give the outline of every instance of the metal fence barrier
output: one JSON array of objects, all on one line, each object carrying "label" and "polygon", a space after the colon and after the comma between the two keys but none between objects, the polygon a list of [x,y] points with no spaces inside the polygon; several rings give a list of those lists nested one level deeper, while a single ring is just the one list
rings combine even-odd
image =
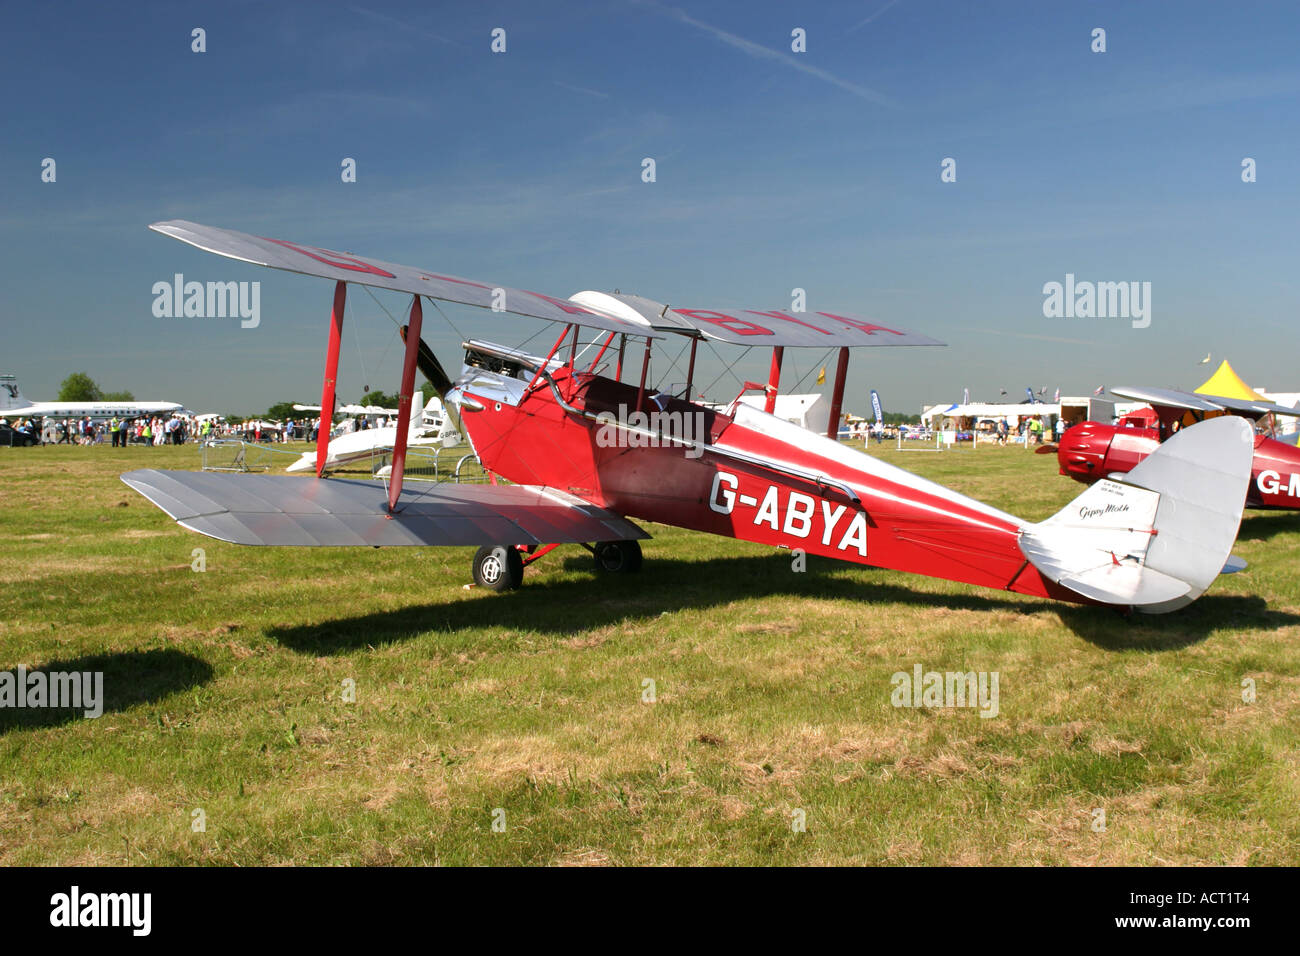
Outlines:
[{"label": "metal fence barrier", "polygon": [[300,457],[299,453],[293,452],[263,444],[248,442],[238,439],[209,439],[201,444],[202,471],[233,472],[267,471],[274,467],[285,467]]}]

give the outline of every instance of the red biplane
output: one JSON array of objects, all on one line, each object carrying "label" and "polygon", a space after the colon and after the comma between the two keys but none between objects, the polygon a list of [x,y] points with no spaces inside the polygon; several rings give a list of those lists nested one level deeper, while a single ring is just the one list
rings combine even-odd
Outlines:
[{"label": "red biplane", "polygon": [[[1211,418],[1236,415],[1253,423],[1270,416],[1300,416],[1299,410],[1268,402],[1160,388],[1121,387],[1110,389],[1114,395],[1148,403],[1152,413],[1145,420],[1123,421],[1116,425],[1082,421],[1065,432],[1058,446],[1059,473],[1089,484],[1101,477],[1127,473],[1180,429]],[[1300,509],[1300,449],[1261,432],[1253,436],[1254,448],[1251,479],[1246,492],[1246,507],[1262,509]]]},{"label": "red biplane", "polygon": [[[583,543],[604,571],[636,571],[641,565],[638,518],[875,566],[1067,601],[1163,612],[1191,603],[1224,569],[1238,530],[1250,468],[1253,433],[1244,420],[1226,417],[1183,430],[1121,480],[1100,480],[1057,514],[1039,523],[1023,520],[841,445],[836,439],[850,347],[941,345],[924,336],[833,313],[672,308],[632,294],[583,292],[567,300],[182,221],[152,225],[154,230],[223,256],[336,281],[321,406],[332,408],[348,282],[408,293],[411,301],[390,481],[140,470],[122,478],[187,529],[239,544],[301,546],[480,545],[472,570],[478,584],[501,591],[519,585],[524,567],[560,543]],[[456,409],[483,467],[510,485],[404,484],[405,437],[417,367]],[[552,321],[562,328],[544,357],[477,340],[466,341],[462,372],[453,382],[421,339],[424,298],[468,304]],[[828,435],[817,435],[773,415],[785,348],[814,346],[839,349]],[[707,341],[773,348],[769,381],[744,384],[767,394],[765,411],[736,400],[718,410],[692,401],[696,349]],[[649,380],[653,344],[677,336],[689,351],[685,386],[669,395]],[[598,338],[580,349],[579,329],[592,330]],[[329,453],[323,429],[318,462]]]}]

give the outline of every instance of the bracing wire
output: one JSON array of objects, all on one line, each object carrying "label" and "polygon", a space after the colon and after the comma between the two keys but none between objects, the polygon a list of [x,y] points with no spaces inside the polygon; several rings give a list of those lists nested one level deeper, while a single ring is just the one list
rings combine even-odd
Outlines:
[{"label": "bracing wire", "polygon": [[707,395],[710,388],[722,379],[723,375],[730,374],[743,389],[744,383],[743,379],[735,375],[733,366],[740,363],[748,354],[752,350],[753,346],[746,347],[739,357],[729,364],[724,361],[707,339],[700,339],[707,345],[711,352],[723,366],[723,371],[700,392]]},{"label": "bracing wire", "polygon": [[[461,342],[466,342],[470,340],[451,320],[449,316],[443,311],[436,300],[429,298],[429,301],[456,335]],[[516,347],[522,350],[526,346],[540,335],[544,328],[548,328],[551,326],[547,325],[536,330],[521,343]]]},{"label": "bracing wire", "polygon": [[370,380],[366,369],[358,330],[359,322],[355,320],[351,323],[354,333],[354,340],[356,348],[358,360],[361,368],[363,384],[368,388],[370,384]]},{"label": "bracing wire", "polygon": [[362,286],[383,312],[387,315],[394,325],[400,330],[402,323],[400,323],[375,295],[369,286]]},{"label": "bracing wire", "polygon": [[[669,365],[665,371],[665,377],[670,378],[675,371],[684,375],[685,370],[679,367],[679,363],[686,351],[690,346],[689,338],[677,354],[675,358],[670,359]],[[670,379],[666,384],[671,387],[672,383]],[[689,394],[687,398],[689,401]]]},{"label": "bracing wire", "polygon": [[395,328],[394,335],[389,338],[387,342],[383,353],[380,358],[379,367],[382,367],[387,355],[390,350],[394,340],[400,336],[401,324],[374,294],[369,286],[362,286],[370,296],[375,303],[387,316],[393,324]]},{"label": "bracing wire", "polygon": [[799,389],[807,378],[815,369],[819,369],[825,366],[835,349],[830,349],[799,378],[791,389],[791,391]]}]

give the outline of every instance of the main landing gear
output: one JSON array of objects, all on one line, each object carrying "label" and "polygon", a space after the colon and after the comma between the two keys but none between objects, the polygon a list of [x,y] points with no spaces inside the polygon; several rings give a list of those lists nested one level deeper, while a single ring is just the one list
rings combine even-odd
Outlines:
[{"label": "main landing gear", "polygon": [[[522,584],[524,568],[556,548],[556,543],[543,546],[493,545],[480,547],[473,558],[472,573],[474,585],[496,592],[502,592],[517,589]],[[638,540],[619,540],[583,545],[592,553],[596,569],[601,572],[625,574],[638,572],[642,566],[642,553]]]},{"label": "main landing gear", "polygon": [[613,573],[633,573],[639,571],[642,565],[642,553],[638,540],[623,540],[597,543],[592,549],[596,567],[598,571]]},{"label": "main landing gear", "polygon": [[473,580],[476,585],[497,592],[502,592],[518,588],[522,584],[524,566],[521,554],[517,547],[505,545],[481,546],[474,556],[472,567]]}]

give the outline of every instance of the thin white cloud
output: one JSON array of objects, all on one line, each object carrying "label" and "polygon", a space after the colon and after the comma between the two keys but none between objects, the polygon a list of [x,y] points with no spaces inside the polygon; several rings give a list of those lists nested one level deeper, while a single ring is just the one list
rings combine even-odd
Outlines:
[{"label": "thin white cloud", "polygon": [[899,0],[890,0],[885,5],[874,13],[867,17],[848,29],[846,32],[851,33],[872,22],[899,2]]},{"label": "thin white cloud", "polygon": [[794,55],[775,50],[695,19],[679,8],[667,8],[652,3],[648,4],[660,10],[681,22],[708,33],[724,43],[757,59],[776,62],[828,83],[876,105],[897,109],[898,104],[889,97],[879,92],[840,78],[825,70],[807,63]]},{"label": "thin white cloud", "polygon": [[984,335],[1000,336],[1052,342],[1088,346],[1095,346],[1103,343],[1065,337],[1020,333],[984,328],[968,328],[963,331],[978,333]]},{"label": "thin white cloud", "polygon": [[589,88],[563,82],[558,80],[553,80],[554,84],[562,88],[581,93],[605,99],[610,99],[611,95],[607,93]]},{"label": "thin white cloud", "polygon": [[414,33],[439,42],[450,45],[456,45],[452,40],[390,15],[358,6],[349,6],[349,10],[405,33]]}]

